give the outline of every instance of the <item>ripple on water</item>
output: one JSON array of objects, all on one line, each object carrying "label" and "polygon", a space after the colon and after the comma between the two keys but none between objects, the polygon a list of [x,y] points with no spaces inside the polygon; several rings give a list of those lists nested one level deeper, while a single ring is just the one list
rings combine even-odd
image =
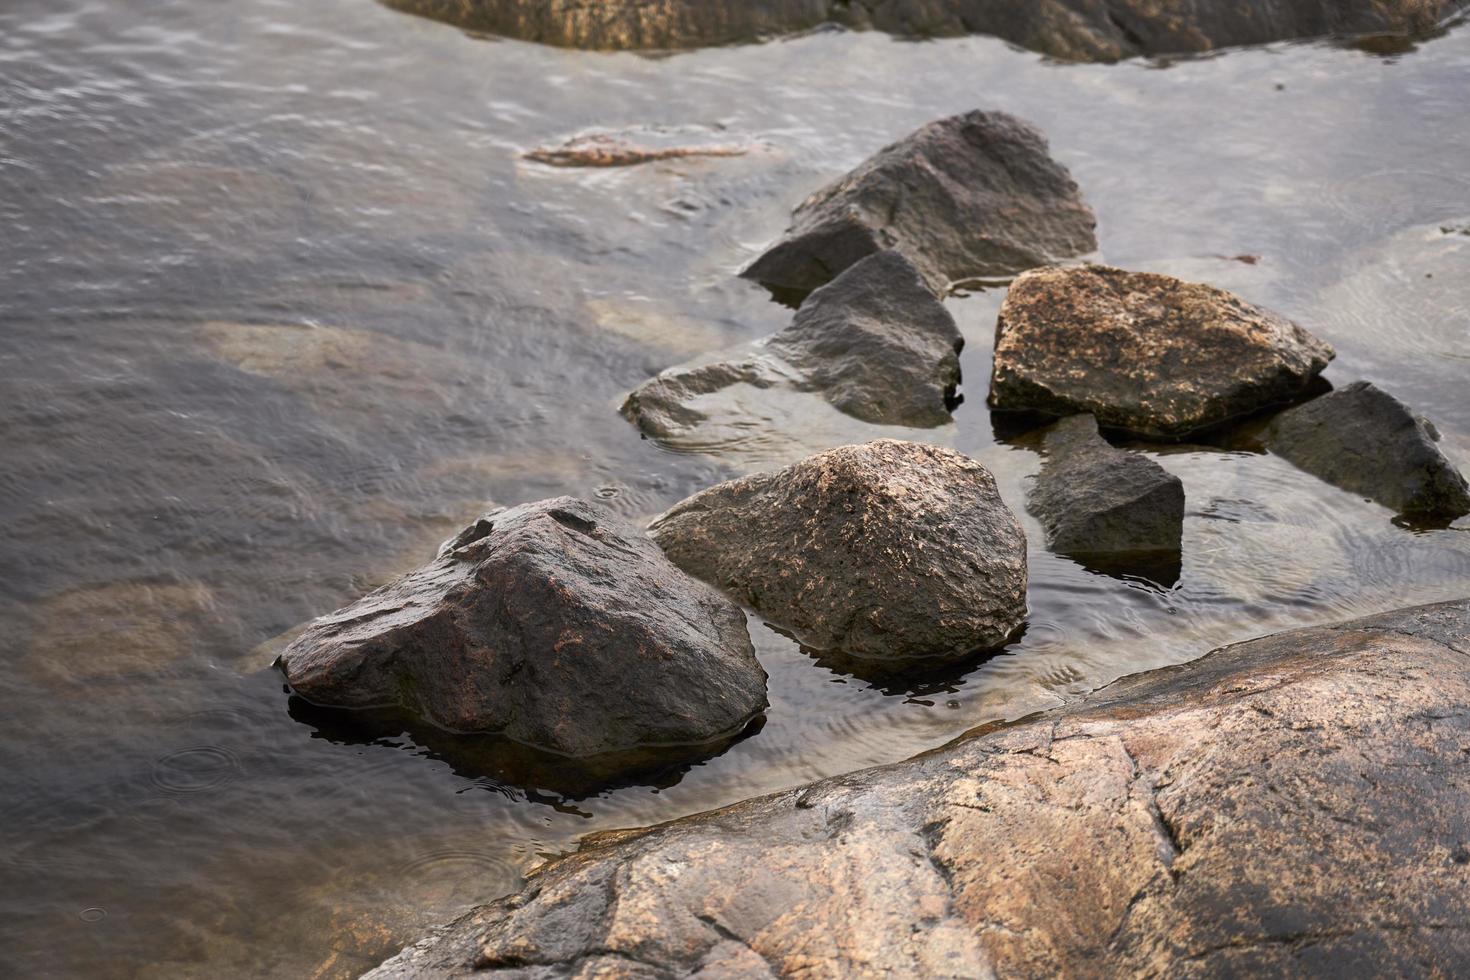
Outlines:
[{"label": "ripple on water", "polygon": [[150,780],[159,789],[169,794],[188,795],[212,792],[237,779],[241,773],[241,766],[235,753],[225,747],[212,745],[191,747],[166,754],[153,763],[149,771]]}]

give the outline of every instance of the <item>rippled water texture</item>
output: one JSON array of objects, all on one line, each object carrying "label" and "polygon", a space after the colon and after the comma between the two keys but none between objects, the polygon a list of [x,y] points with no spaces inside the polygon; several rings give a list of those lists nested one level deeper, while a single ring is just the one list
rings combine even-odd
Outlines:
[{"label": "rippled water texture", "polygon": [[[1061,66],[982,37],[921,44],[839,33],[654,59],[488,42],[363,1],[11,0],[0,14],[0,631],[6,663],[0,686],[0,972],[34,976],[351,976],[454,909],[511,890],[521,872],[589,830],[659,821],[824,775],[903,758],[983,722],[1037,710],[1136,670],[1189,659],[1226,640],[1470,592],[1470,524],[1421,533],[1269,456],[1185,445],[1157,455],[1189,493],[1181,581],[1170,588],[1098,575],[1044,552],[1032,519],[1032,624],[1021,643],[981,665],[904,689],[842,676],[753,620],[773,705],[764,730],[690,772],[576,801],[463,773],[401,735],[352,740],[289,714],[267,641],[429,556],[440,538],[481,508],[571,491],[641,518],[712,482],[868,433],[812,403],[771,406],[772,422],[681,453],[642,440],[615,411],[621,395],[661,368],[777,330],[789,315],[731,272],[780,231],[795,202],[881,145],[931,119],[979,106],[1005,108],[1040,123],[1098,211],[1103,260],[1207,280],[1292,316],[1338,347],[1333,382],[1369,377],[1434,418],[1456,463],[1470,470],[1470,258],[1470,29],[1391,55],[1327,44],[1277,46],[1170,65]],[[762,152],[590,172],[520,161],[519,153],[593,126],[718,126]],[[1016,506],[1039,459],[1025,444],[998,442],[983,402],[998,289],[949,301],[966,335],[964,403],[953,426],[924,434],[983,459]]]}]

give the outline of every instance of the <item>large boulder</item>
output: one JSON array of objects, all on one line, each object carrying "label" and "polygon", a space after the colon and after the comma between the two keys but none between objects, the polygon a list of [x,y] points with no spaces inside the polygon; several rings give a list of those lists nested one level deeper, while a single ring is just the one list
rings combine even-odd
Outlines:
[{"label": "large boulder", "polygon": [[1006,113],[977,110],[929,124],[877,153],[851,172],[812,195],[795,210],[793,224],[781,239],[740,273],[768,287],[780,299],[796,299],[826,283],[861,258],[891,247],[901,252],[918,268],[936,294],[958,282],[983,278],[1007,278],[1023,270],[1095,250],[1095,218],[1067,169],[1051,157],[1046,139],[1035,127]]},{"label": "large boulder", "polygon": [[1057,416],[1091,412],[1102,426],[1153,439],[1176,440],[1305,395],[1334,355],[1332,348],[1295,324],[1220,289],[1159,274],[1134,272],[1098,265],[1037,269],[1016,278],[1003,302],[997,325],[989,404],[997,410],[1035,412]]},{"label": "large boulder", "polygon": [[1358,381],[1277,415],[1267,431],[1267,447],[1301,469],[1329,483],[1384,504],[1403,515],[1423,519],[1453,519],[1470,512],[1470,490],[1466,480],[1436,445],[1439,435],[1431,423],[1396,398],[1366,381]]},{"label": "large boulder", "polygon": [[1229,46],[1332,35],[1421,33],[1430,30],[1464,6],[1463,0],[1246,0],[1234,3],[1212,3],[1196,0],[782,0],[490,0],[385,0],[389,6],[482,31],[550,44],[593,49],[670,49],[748,41],[809,29],[825,22],[919,37],[988,33],[1063,60],[1110,61],[1137,55],[1201,52]]},{"label": "large boulder", "polygon": [[629,395],[621,411],[647,435],[659,439],[699,438],[701,430],[727,423],[729,413],[719,393],[735,385],[816,392],[845,414],[872,424],[930,428],[948,423],[960,375],[958,353],[964,341],[952,317],[926,288],[918,272],[899,252],[885,251],[863,259],[809,297],[786,328],[751,345],[661,373]]},{"label": "large boulder", "polygon": [[1116,449],[1100,436],[1095,418],[1084,414],[1062,419],[1044,433],[1042,448],[1046,455],[1040,472],[1028,496],[1028,507],[1045,529],[1048,547],[1055,552],[1082,559],[1125,561],[1132,556],[1144,561],[1154,556],[1179,556],[1185,503],[1183,482],[1152,459],[1140,454]]},{"label": "large boulder", "polygon": [[725,597],[676,569],[642,531],[576,498],[560,497],[489,514],[446,543],[432,563],[311,624],[277,661],[294,693],[315,705],[334,708],[395,708],[454,733],[494,733],[546,750],[580,756],[624,752],[644,746],[695,745],[722,740],[737,732],[766,708],[765,676],[754,654],[742,611]]},{"label": "large boulder", "polygon": [[1040,977],[1179,976],[1458,976],[1470,971],[1470,672],[1470,599],[1272,636],[1216,650],[1197,662],[1127,678],[1073,705],[976,733],[908,762],[831,779],[649,829],[600,835],[536,872],[522,891],[472,911],[368,974],[372,980],[427,980],[486,971],[505,978],[568,976]]},{"label": "large boulder", "polygon": [[696,576],[721,587],[814,650],[835,651],[852,658],[888,661],[908,659],[955,660],[1004,643],[1025,622],[1027,577],[1025,536],[1015,516],[1000,498],[993,476],[979,463],[947,449],[896,440],[882,440],[820,453],[778,472],[755,475],[715,486],[681,502],[652,523],[649,531],[675,564]]}]

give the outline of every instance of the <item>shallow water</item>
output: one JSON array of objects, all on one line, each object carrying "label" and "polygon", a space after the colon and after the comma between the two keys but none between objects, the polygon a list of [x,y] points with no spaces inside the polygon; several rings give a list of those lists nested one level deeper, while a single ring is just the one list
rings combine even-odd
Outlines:
[{"label": "shallow water", "polygon": [[[0,680],[0,972],[34,976],[353,976],[440,917],[514,888],[521,872],[590,830],[655,822],[825,775],[904,758],[982,723],[1052,705],[1130,672],[1189,659],[1225,641],[1470,592],[1470,521],[1422,532],[1269,456],[1192,446],[1157,453],[1189,493],[1182,578],[1172,588],[1100,576],[1045,552],[1031,518],[1031,625],[1020,643],[971,669],[901,690],[833,672],[753,619],[773,704],[763,731],[678,777],[575,801],[462,773],[402,736],[355,743],[289,714],[267,641],[430,556],[438,541],[482,508],[566,492],[592,496],[626,517],[647,517],[702,486],[873,431],[823,414],[820,400],[769,406],[771,423],[686,453],[644,442],[615,412],[620,396],[660,368],[776,330],[790,314],[730,273],[783,228],[791,205],[877,147],[933,118],[978,106],[1006,108],[1041,124],[1098,212],[1102,260],[1210,281],[1293,317],[1338,347],[1333,382],[1369,377],[1433,417],[1460,467],[1470,463],[1470,213],[1470,29],[1388,57],[1334,44],[1283,45],[1170,65],[1061,66],[982,37],[920,44],[842,33],[654,59],[483,41],[361,1],[15,0],[0,15],[0,514],[0,631],[7,668]],[[589,126],[710,124],[766,144],[757,154],[601,171],[554,170],[518,156]],[[964,403],[952,426],[919,435],[980,457],[1016,506],[1039,460],[1026,446],[998,441],[983,402],[998,289],[949,301],[966,334]]]}]

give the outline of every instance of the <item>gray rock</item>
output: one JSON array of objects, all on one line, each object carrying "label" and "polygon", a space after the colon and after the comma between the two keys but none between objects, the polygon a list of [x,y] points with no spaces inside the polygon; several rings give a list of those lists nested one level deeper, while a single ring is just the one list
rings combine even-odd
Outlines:
[{"label": "gray rock", "polygon": [[575,498],[560,497],[489,514],[446,543],[436,560],[308,627],[283,653],[278,663],[293,691],[313,705],[338,708],[397,708],[451,733],[495,733],[543,749],[582,757],[652,745],[697,745],[728,738],[766,708],[765,676],[754,654],[741,610],[726,598],[677,570],[643,532]]},{"label": "gray rock", "polygon": [[648,436],[663,439],[686,439],[723,422],[722,401],[709,397],[738,384],[764,389],[779,388],[819,393],[838,410],[863,421],[880,425],[931,427],[946,424],[960,378],[958,354],[964,341],[952,317],[928,291],[916,270],[898,252],[886,251],[863,259],[807,299],[789,326],[757,343],[663,372],[629,395],[621,411]]},{"label": "gray rock", "polygon": [[977,732],[908,762],[830,779],[652,828],[589,836],[577,852],[541,867],[522,891],[469,912],[368,974],[370,980],[427,980],[488,971],[505,978],[569,976],[1220,977],[1461,976],[1470,971],[1470,785],[1464,760],[1470,729],[1470,599],[1266,637],[1218,649],[1198,662],[1130,677],[1070,706]]},{"label": "gray rock", "polygon": [[1023,624],[1026,611],[1026,553],[1024,531],[999,495],[992,475],[980,464],[953,451],[910,442],[881,440],[817,454],[781,471],[723,483],[686,499],[653,522],[649,531],[675,564],[696,576],[721,587],[814,650],[835,650],[849,657],[891,661],[907,658],[956,660],[1003,643]]},{"label": "gray rock", "polygon": [[1153,460],[1140,454],[1116,449],[1099,435],[1096,420],[1090,415],[1076,415],[1057,422],[1045,434],[1043,444],[1046,457],[1028,499],[1028,507],[1043,525],[1051,551],[1080,558],[1149,553],[1179,555],[1185,503],[1183,483]]},{"label": "gray rock", "polygon": [[1100,425],[1155,439],[1176,440],[1304,395],[1335,354],[1331,347],[1292,322],[1219,289],[1158,274],[1134,272],[1098,265],[1033,270],[1015,279],[999,314],[989,402],[996,410],[1037,412],[1057,416],[1091,412]]},{"label": "gray rock", "polygon": [[1366,381],[1359,381],[1284,412],[1273,420],[1266,435],[1268,448],[1301,469],[1333,485],[1374,500],[1404,515],[1426,519],[1452,519],[1470,512],[1470,490],[1465,479],[1435,444],[1440,437],[1432,425],[1397,399]]},{"label": "gray rock", "polygon": [[859,259],[890,247],[904,253],[938,295],[958,282],[980,278],[1007,278],[1020,271],[1095,250],[1095,219],[1066,168],[1051,158],[1046,138],[1030,124],[1005,113],[978,110],[932,123],[877,153],[848,174],[812,195],[796,209],[792,226],[779,241],[740,273],[764,285],[781,299],[796,299],[829,281]]},{"label": "gray rock", "polygon": [[1137,55],[1201,52],[1229,46],[1333,35],[1426,33],[1464,6],[1463,0],[1245,0],[1229,3],[1203,3],[1198,0],[800,0],[510,0],[384,0],[389,6],[481,31],[562,46],[610,50],[683,48],[748,41],[806,30],[828,22],[916,37],[991,34],[1063,60],[1110,61]]}]

